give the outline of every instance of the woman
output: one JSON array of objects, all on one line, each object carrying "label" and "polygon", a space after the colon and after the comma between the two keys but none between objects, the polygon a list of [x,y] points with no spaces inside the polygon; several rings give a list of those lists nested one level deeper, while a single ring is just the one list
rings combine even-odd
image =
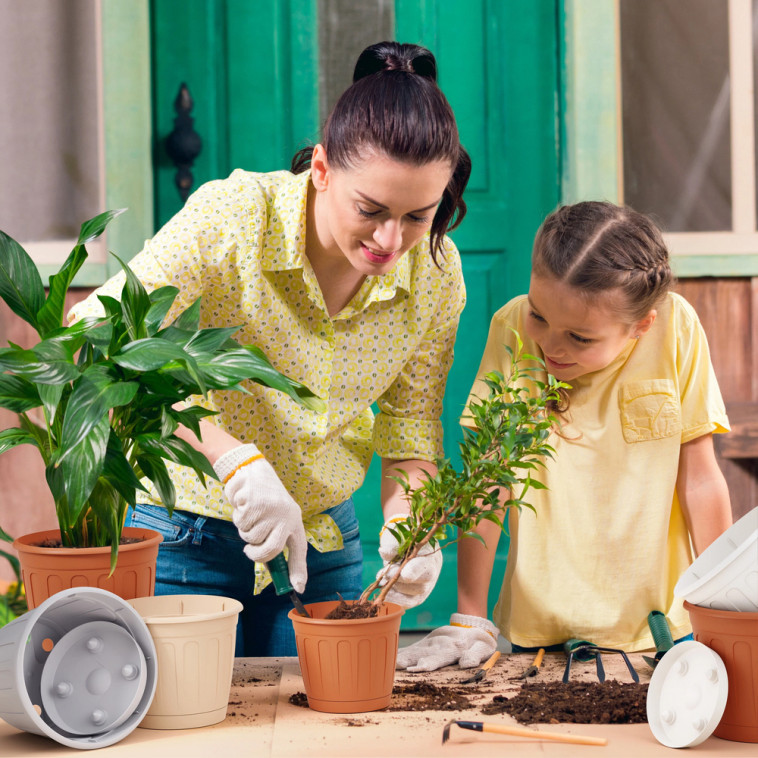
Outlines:
[{"label": "woman", "polygon": [[[178,493],[177,509],[170,520],[153,491],[150,503],[137,505],[129,523],[156,527],[164,536],[158,559],[156,593],[221,593],[243,601],[237,655],[295,655],[287,596],[275,596],[265,564],[286,547],[292,584],[306,602],[357,596],[361,588],[362,554],[351,496],[362,482],[374,451],[383,459],[383,470],[404,469],[413,483],[442,454],[441,407],[457,326],[466,299],[458,253],[445,234],[465,216],[464,192],[471,164],[460,143],[453,113],[437,84],[434,56],[422,47],[387,42],[367,47],[356,64],[354,82],[340,98],[325,125],[322,143],[296,154],[291,170],[260,174],[237,170],[227,179],[206,183],[130,264],[149,291],[164,285],[178,286],[177,312],[202,295],[201,325],[222,327],[243,325],[234,338],[261,347],[277,369],[309,386],[328,406],[320,415],[267,388],[250,386],[250,394],[213,392],[195,403],[219,414],[202,421],[202,444],[188,431],[185,438],[208,456],[220,479],[204,489],[191,470],[171,468]],[[420,603],[431,592],[440,570],[439,552],[420,557],[401,579],[393,599],[409,606]],[[380,499],[386,520],[408,511],[403,492],[391,478],[383,477]],[[94,294],[118,295],[124,280],[119,275]],[[92,296],[74,311],[77,318],[99,308]],[[242,550],[256,565],[254,583]],[[380,412],[374,421],[371,405],[377,402]],[[384,545],[384,560],[393,553]]]}]

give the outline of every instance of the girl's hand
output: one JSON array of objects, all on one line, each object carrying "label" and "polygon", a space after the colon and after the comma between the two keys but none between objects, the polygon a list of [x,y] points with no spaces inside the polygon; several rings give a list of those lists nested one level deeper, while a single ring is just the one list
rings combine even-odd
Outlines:
[{"label": "girl's hand", "polygon": [[461,668],[471,668],[477,666],[490,657],[497,647],[498,628],[486,618],[455,613],[451,615],[450,624],[436,629],[419,641],[398,651],[396,667],[413,672],[431,671],[457,662]]},{"label": "girl's hand", "polygon": [[[387,594],[386,601],[396,603],[405,608],[414,607],[422,603],[429,595],[437,582],[442,566],[442,555],[439,549],[434,549],[427,544],[422,547],[418,555],[409,561],[403,568],[397,581]],[[387,568],[390,562],[397,554],[398,542],[388,528],[390,524],[405,520],[407,513],[389,517],[380,533],[379,553],[383,561],[383,567],[377,574],[377,579],[382,577],[382,585],[386,584],[389,579],[397,575],[400,570],[398,565]]]},{"label": "girl's hand", "polygon": [[220,457],[214,465],[214,470],[225,487],[226,497],[234,507],[232,518],[242,539],[248,544],[243,548],[247,557],[256,562],[267,563],[288,547],[287,559],[291,584],[298,593],[304,592],[307,579],[307,567],[306,562],[307,544],[302,519],[302,511],[284,487],[274,470],[252,443],[234,448]]}]

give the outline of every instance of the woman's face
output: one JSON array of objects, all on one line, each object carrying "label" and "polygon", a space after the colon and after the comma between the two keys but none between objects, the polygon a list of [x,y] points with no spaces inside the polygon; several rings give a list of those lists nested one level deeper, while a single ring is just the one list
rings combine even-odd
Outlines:
[{"label": "woman's face", "polygon": [[588,298],[576,289],[552,277],[532,273],[528,297],[529,309],[526,329],[527,335],[538,344],[544,354],[547,371],[560,380],[569,381],[606,367],[620,354],[630,339],[644,334],[652,326],[656,313],[653,309],[644,320],[632,325],[622,322],[615,307],[623,294],[617,291],[610,291]]},{"label": "woman's face", "polygon": [[311,163],[313,184],[318,193],[315,206],[315,226],[319,244],[326,254],[344,256],[355,271],[364,276],[387,274],[404,254],[416,244],[430,228],[438,205],[451,176],[452,170],[449,161],[439,161],[418,166],[396,160],[381,154],[370,155],[354,166],[346,169],[330,167],[322,145],[316,145]]}]

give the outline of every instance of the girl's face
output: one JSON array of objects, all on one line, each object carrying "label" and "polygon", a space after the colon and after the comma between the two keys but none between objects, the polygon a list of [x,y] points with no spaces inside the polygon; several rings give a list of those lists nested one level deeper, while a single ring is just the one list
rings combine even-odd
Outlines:
[{"label": "girl's face", "polygon": [[408,250],[418,243],[431,226],[435,213],[452,173],[450,162],[440,161],[418,166],[396,160],[380,154],[372,154],[348,170],[329,166],[323,146],[317,144],[312,159],[312,182],[318,194],[315,207],[315,222],[318,244],[326,255],[343,255],[356,272],[364,276],[387,274]]},{"label": "girl's face", "polygon": [[528,297],[529,309],[526,329],[527,335],[538,344],[544,354],[547,370],[559,380],[569,381],[606,367],[620,354],[630,339],[643,335],[652,325],[656,315],[653,309],[645,318],[633,325],[621,321],[613,304],[619,304],[623,294],[616,289],[588,298],[578,290],[549,276],[542,276],[532,273]]}]

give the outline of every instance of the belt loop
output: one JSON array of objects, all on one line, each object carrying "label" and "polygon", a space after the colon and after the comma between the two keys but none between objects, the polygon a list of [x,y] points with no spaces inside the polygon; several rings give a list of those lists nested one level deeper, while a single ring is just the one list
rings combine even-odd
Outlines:
[{"label": "belt loop", "polygon": [[207,518],[202,516],[197,518],[192,528],[193,537],[192,540],[192,544],[197,545],[201,544],[203,535],[202,534],[202,530],[206,522]]}]

